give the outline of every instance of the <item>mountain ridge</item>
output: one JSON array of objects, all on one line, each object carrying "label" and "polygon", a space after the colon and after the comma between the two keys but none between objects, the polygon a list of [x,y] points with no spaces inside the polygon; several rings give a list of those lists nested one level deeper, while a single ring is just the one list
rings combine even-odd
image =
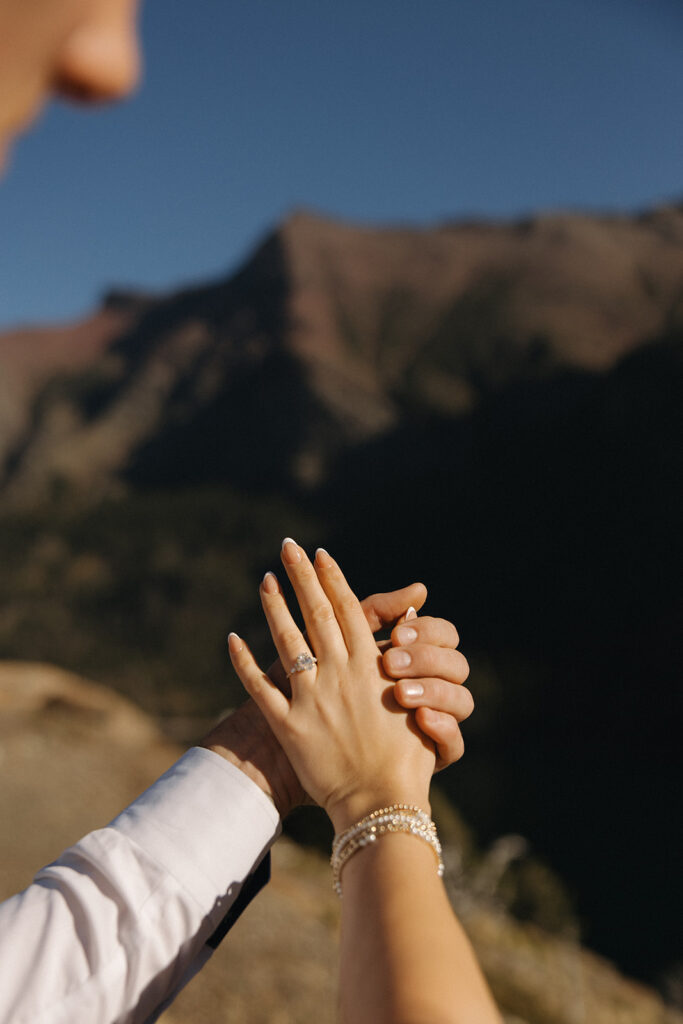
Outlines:
[{"label": "mountain ridge", "polygon": [[[112,292],[101,310],[75,326],[0,334],[0,481],[5,497],[45,495],[55,478],[98,494],[120,483],[128,467],[171,461],[165,427],[174,422],[191,434],[193,418],[234,434],[245,417],[250,431],[263,442],[258,409],[272,403],[288,435],[277,460],[286,463],[273,482],[313,484],[324,478],[328,458],[349,444],[383,433],[407,415],[466,415],[487,395],[520,380],[547,377],[572,366],[605,373],[625,354],[683,320],[683,212],[670,206],[631,218],[552,214],[510,223],[469,223],[431,228],[362,228],[298,211],[275,228],[232,276],[158,297]],[[210,478],[236,469],[230,460],[223,467],[214,450],[206,466]],[[187,460],[198,471],[204,426]]]}]

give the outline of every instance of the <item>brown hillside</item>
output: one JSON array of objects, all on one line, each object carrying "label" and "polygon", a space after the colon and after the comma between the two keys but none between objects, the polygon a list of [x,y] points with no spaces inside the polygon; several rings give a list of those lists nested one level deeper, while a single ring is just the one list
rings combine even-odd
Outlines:
[{"label": "brown hillside", "polygon": [[[103,824],[169,765],[179,751],[163,740],[152,722],[130,703],[108,691],[49,666],[2,663],[0,667],[0,749],[3,761],[3,784],[0,788],[0,816],[11,826],[0,833],[1,899],[29,882],[33,871],[86,831]],[[163,1019],[175,1024],[210,1020],[227,1024],[302,1024],[334,1022],[337,903],[332,891],[326,860],[281,839],[275,849],[273,881],[235,928],[203,974],[192,983]],[[573,1024],[585,1021],[601,1024],[682,1024],[683,1016],[665,1008],[651,991],[618,975],[610,966],[572,943],[517,923],[458,885],[454,896],[509,1024]]]},{"label": "brown hillside", "polygon": [[[313,482],[323,477],[329,459],[339,448],[388,429],[407,412],[453,416],[471,410],[483,396],[515,382],[551,376],[569,367],[603,371],[639,344],[679,323],[683,290],[683,211],[669,207],[633,218],[550,214],[516,223],[466,223],[426,229],[361,228],[299,212],[284,222],[237,273],[222,282],[156,299],[113,298],[102,312],[76,326],[0,335],[0,486],[5,496],[28,498],[49,492],[56,482],[68,482],[97,496],[128,475],[145,481],[236,480],[280,474],[281,481]],[[248,449],[241,454],[221,443],[238,432]],[[249,468],[256,452],[271,459],[257,471]],[[276,418],[282,434],[273,440],[270,424]]]}]

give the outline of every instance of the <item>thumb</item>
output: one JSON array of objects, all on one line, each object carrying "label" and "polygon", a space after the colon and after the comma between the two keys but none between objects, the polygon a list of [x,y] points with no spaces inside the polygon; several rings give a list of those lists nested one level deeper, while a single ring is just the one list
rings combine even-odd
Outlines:
[{"label": "thumb", "polygon": [[427,597],[427,589],[423,583],[415,583],[399,590],[372,595],[361,601],[361,606],[373,633],[378,631],[387,626],[392,625],[412,608],[417,611],[424,605]]}]

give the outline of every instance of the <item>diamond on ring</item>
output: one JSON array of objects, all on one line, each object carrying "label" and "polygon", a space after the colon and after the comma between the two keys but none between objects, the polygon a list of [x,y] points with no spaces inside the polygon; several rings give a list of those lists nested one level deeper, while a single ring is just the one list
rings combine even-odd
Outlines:
[{"label": "diamond on ring", "polygon": [[317,658],[307,653],[303,653],[298,655],[293,665],[287,675],[289,676],[296,673],[306,671],[313,668],[317,662]]}]

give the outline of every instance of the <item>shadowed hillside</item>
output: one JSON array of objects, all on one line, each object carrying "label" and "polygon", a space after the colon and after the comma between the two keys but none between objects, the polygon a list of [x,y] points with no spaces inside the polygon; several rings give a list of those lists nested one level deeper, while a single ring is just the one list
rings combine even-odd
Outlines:
[{"label": "shadowed hillside", "polygon": [[683,961],[677,827],[681,767],[681,620],[683,211],[670,207],[633,217],[542,216],[513,224],[459,224],[430,229],[363,229],[299,213],[279,227],[237,273],[223,281],[164,297],[113,294],[96,317],[75,328],[0,336],[0,655],[55,662],[116,686],[159,715],[177,735],[191,735],[192,722],[239,698],[224,664],[227,629],[245,633],[267,657],[255,586],[287,533],[311,548],[322,541],[340,559],[360,593],[422,579],[430,586],[429,612],[456,620],[470,661],[478,712],[467,726],[468,754],[446,785],[483,840],[520,831],[567,882],[589,944],[680,998]]},{"label": "shadowed hillside", "polygon": [[[683,656],[680,525],[683,520],[683,337],[677,335],[637,351],[606,376],[569,372],[548,383],[515,388],[465,422],[434,421],[416,430],[400,430],[343,459],[327,498],[328,520],[338,524],[328,544],[344,559],[361,591],[375,578],[396,578],[391,553],[400,550],[408,578],[420,575],[431,583],[430,608],[447,610],[457,623],[474,666],[472,686],[479,708],[467,731],[473,738],[459,776],[450,775],[453,796],[490,836],[503,828],[522,831],[558,867],[576,892],[588,939],[636,971],[657,970],[665,956],[677,953],[683,902],[679,884],[680,824],[677,809],[683,762],[679,733],[683,713],[679,671]],[[636,922],[657,921],[645,942]],[[366,508],[359,508],[353,496],[363,493]]]},{"label": "shadowed hillside", "polygon": [[147,484],[229,481],[233,484],[311,485],[325,478],[330,457],[352,444],[424,415],[462,416],[502,390],[574,369],[609,370],[624,354],[679,324],[683,310],[683,211],[669,207],[633,218],[550,214],[514,224],[466,224],[427,229],[364,229],[300,213],[283,223],[235,274],[214,284],[158,298],[113,293],[97,316],[71,329],[16,332],[0,337],[0,477],[5,497],[30,501],[62,482],[92,493],[109,493],[121,479]]}]

